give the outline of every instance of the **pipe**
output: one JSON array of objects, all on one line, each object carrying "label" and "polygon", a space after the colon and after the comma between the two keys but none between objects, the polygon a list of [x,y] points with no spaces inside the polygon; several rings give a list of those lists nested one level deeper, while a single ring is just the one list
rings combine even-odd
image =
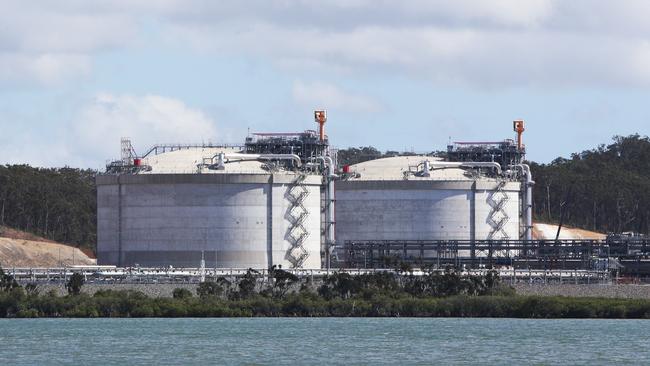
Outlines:
[{"label": "pipe", "polygon": [[216,170],[224,170],[225,168],[225,153],[223,152],[221,152],[217,155],[218,159],[218,160],[215,167]]},{"label": "pipe", "polygon": [[315,159],[322,161],[323,166],[327,168],[327,174],[325,199],[327,203],[326,212],[327,223],[326,226],[326,233],[325,237],[326,245],[325,251],[326,257],[326,267],[329,272],[331,252],[330,252],[335,241],[335,216],[334,193],[335,195],[334,182],[336,176],[334,172],[334,164],[332,158],[329,156],[320,156]]},{"label": "pipe", "polygon": [[495,162],[441,162],[436,161],[432,162],[429,162],[433,169],[438,168],[490,168],[496,170],[497,174],[501,175],[502,172],[500,164]]},{"label": "pipe", "polygon": [[529,241],[532,240],[532,233],[533,229],[532,220],[532,188],[535,183],[532,179],[532,175],[528,164],[518,164],[511,167],[521,169],[523,177],[525,178],[525,197],[526,201],[525,206],[525,239]]},{"label": "pipe", "polygon": [[422,176],[427,177],[429,177],[430,176],[431,164],[429,160],[425,160],[423,163],[423,167]]},{"label": "pipe", "polygon": [[255,154],[233,153],[228,154],[224,154],[224,158],[226,159],[225,163],[229,163],[231,159],[239,161],[265,160],[290,160],[294,161],[297,167],[301,167],[302,163],[300,157],[295,154]]},{"label": "pipe", "polygon": [[526,233],[526,240],[532,240],[532,230],[533,232],[532,217],[533,213],[532,212],[533,203],[532,202],[532,188],[535,183],[532,179],[532,175],[530,169],[530,167],[526,164],[521,164],[526,172],[526,178],[527,176],[526,185],[526,209],[527,213],[526,224],[527,228]]}]

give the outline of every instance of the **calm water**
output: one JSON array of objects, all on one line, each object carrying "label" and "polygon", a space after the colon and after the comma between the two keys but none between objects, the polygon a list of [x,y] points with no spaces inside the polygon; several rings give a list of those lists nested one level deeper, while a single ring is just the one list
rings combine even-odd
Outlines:
[{"label": "calm water", "polygon": [[416,319],[394,318],[383,319],[351,318],[246,318],[242,319],[46,319],[0,320],[0,365],[177,365],[266,364],[316,365],[333,364],[474,364],[609,364],[613,363],[650,364],[650,321],[626,320],[529,320],[507,319]]}]

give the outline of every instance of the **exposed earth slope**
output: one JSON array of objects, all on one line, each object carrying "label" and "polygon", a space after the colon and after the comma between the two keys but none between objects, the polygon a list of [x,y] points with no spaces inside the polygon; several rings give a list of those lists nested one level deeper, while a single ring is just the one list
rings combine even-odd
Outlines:
[{"label": "exposed earth slope", "polygon": [[78,248],[50,241],[33,235],[8,228],[2,227],[0,230],[0,264],[3,268],[22,267],[57,267],[71,265],[91,265],[96,263],[96,259],[92,258],[91,253],[86,253]]}]

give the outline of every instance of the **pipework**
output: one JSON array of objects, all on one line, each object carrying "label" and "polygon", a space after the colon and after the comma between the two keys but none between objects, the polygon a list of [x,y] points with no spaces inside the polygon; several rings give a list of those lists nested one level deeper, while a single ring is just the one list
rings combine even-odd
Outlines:
[{"label": "pipework", "polygon": [[254,154],[232,153],[224,153],[222,152],[212,157],[212,161],[217,160],[217,162],[209,165],[209,169],[216,170],[222,170],[225,168],[225,164],[235,161],[246,161],[269,160],[289,160],[295,163],[296,167],[300,168],[302,164],[300,157],[295,154]]},{"label": "pipework", "polygon": [[524,188],[526,188],[522,190],[525,196],[525,206],[522,211],[524,212],[525,220],[525,240],[532,240],[532,231],[533,227],[532,220],[532,188],[535,183],[532,179],[532,176],[530,168],[528,164],[518,164],[510,167],[520,169],[521,169],[522,178],[524,181]]}]

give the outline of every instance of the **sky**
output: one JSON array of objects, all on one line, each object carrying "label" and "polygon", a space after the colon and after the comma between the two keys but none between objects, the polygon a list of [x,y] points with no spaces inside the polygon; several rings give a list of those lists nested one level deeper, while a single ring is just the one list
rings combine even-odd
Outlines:
[{"label": "sky", "polygon": [[241,143],[248,132],[290,132],[316,128],[312,110],[325,108],[328,112],[327,133],[333,147],[372,146],[385,150],[425,152],[444,149],[450,141],[500,140],[514,137],[512,119],[526,120],[524,137],[529,159],[543,163],[609,142],[614,135],[650,134],[650,1],[552,0],[411,0],[276,0],[222,1],[200,0],[116,0],[0,1],[0,164],[26,163],[46,167],[66,166],[99,169],[120,154],[120,137],[129,137],[140,154],[156,143]]}]

